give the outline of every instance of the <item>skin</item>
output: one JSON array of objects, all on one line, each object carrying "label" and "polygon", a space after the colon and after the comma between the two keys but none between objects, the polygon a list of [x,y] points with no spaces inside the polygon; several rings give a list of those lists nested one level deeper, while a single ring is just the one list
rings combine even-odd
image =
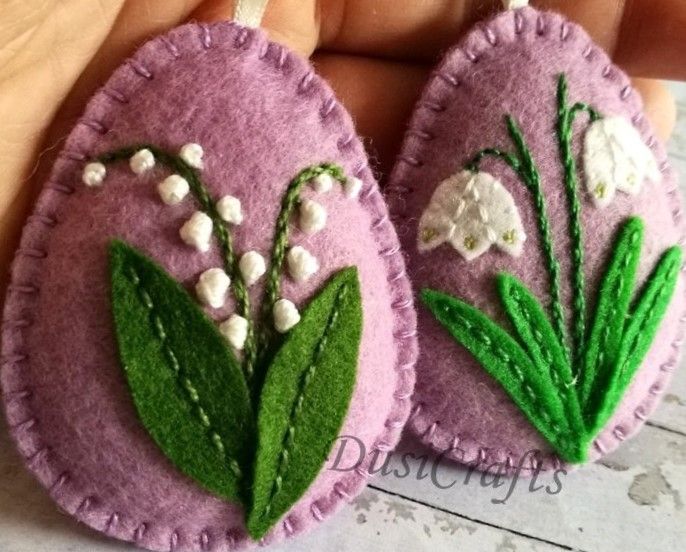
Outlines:
[{"label": "skin", "polygon": [[[122,61],[147,39],[188,21],[213,21],[230,19],[233,13],[233,0],[5,0],[0,18],[0,164],[0,294],[4,294],[8,268],[26,216],[62,144],[90,96]],[[388,173],[400,144],[407,119],[431,69],[442,53],[476,22],[499,9],[500,0],[271,0],[262,25],[273,39],[310,58],[320,74],[329,81],[353,117],[382,176]],[[675,119],[674,100],[658,79],[686,80],[686,58],[683,54],[683,38],[686,34],[686,1],[677,0],[533,0],[534,7],[556,10],[584,26],[591,35],[632,77],[645,102],[647,114],[663,139],[669,138]]]}]

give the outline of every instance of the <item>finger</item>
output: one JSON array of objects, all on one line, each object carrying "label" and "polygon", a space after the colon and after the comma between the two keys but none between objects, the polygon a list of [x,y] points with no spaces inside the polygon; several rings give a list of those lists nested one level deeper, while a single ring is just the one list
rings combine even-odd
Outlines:
[{"label": "finger", "polygon": [[424,85],[430,70],[429,66],[405,64],[396,61],[322,53],[317,53],[313,58],[317,72],[325,78],[334,89],[338,97],[352,115],[358,133],[364,140],[370,156],[381,174],[386,175],[392,167],[394,159],[404,135],[405,128],[419,94]]},{"label": "finger", "polygon": [[[433,61],[456,41],[474,23],[501,9],[501,0],[476,1],[438,0],[419,2],[412,0],[321,0],[321,23],[320,44],[322,48],[340,53]],[[608,50],[629,73],[666,78],[686,78],[686,59],[683,55],[682,37],[686,34],[686,3],[681,0],[603,0],[542,0],[532,3],[538,8],[558,11],[584,27],[599,45]]]},{"label": "finger", "polygon": [[652,124],[658,137],[665,141],[669,139],[674,129],[677,113],[675,100],[673,95],[667,87],[662,81],[650,79],[632,79],[632,83],[634,87],[641,95],[643,99],[645,113]]}]

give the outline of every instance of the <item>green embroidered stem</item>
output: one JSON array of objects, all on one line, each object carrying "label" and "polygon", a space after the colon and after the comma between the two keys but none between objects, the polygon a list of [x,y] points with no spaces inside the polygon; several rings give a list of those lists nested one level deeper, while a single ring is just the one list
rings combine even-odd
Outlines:
[{"label": "green embroidered stem", "polygon": [[149,311],[151,324],[160,343],[168,364],[176,377],[177,382],[184,393],[188,402],[194,407],[196,415],[205,429],[210,440],[236,478],[241,479],[243,474],[237,461],[228,455],[222,437],[215,430],[212,422],[202,405],[197,388],[185,372],[167,338],[167,332],[161,319],[155,312],[155,306],[150,295],[145,289],[137,272],[134,268],[130,266],[127,276],[137,291],[140,302]]},{"label": "green embroidered stem", "polygon": [[173,172],[186,179],[193,194],[202,209],[213,221],[213,230],[221,248],[225,270],[231,276],[232,282],[231,288],[236,299],[238,313],[248,321],[247,335],[244,347],[243,369],[248,385],[252,387],[252,382],[257,353],[254,326],[251,318],[249,294],[238,265],[233,246],[232,236],[226,224],[219,215],[214,202],[196,170],[177,156],[153,145],[143,144],[124,148],[101,156],[96,159],[105,164],[126,160],[142,149],[147,149],[151,151],[157,161]]},{"label": "green embroidered stem", "polygon": [[552,303],[551,307],[554,327],[558,340],[563,347],[566,355],[570,357],[566,334],[560,287],[560,270],[559,263],[555,255],[549,221],[546,208],[544,195],[542,189],[540,175],[530,150],[526,143],[522,132],[515,120],[510,116],[506,116],[506,122],[509,133],[518,151],[523,166],[522,170],[525,177],[525,183],[532,194],[537,214],[538,225],[550,280],[550,290]]},{"label": "green embroidered stem", "polygon": [[601,116],[592,108],[583,102],[568,107],[568,86],[566,76],[561,74],[558,81],[557,99],[558,105],[557,135],[564,173],[564,180],[569,210],[569,230],[572,247],[572,279],[573,327],[572,336],[573,366],[575,370],[579,370],[583,363],[585,347],[586,331],[586,313],[583,233],[580,219],[581,211],[578,189],[578,181],[576,161],[573,152],[573,125],[576,115],[581,112],[587,112],[593,122]]},{"label": "green embroidered stem", "polygon": [[554,253],[549,221],[546,210],[545,202],[541,186],[540,175],[520,128],[512,117],[506,116],[506,122],[509,133],[518,151],[518,155],[491,148],[485,149],[479,152],[466,164],[465,168],[473,172],[478,171],[481,160],[487,157],[494,157],[502,160],[509,165],[520,178],[530,192],[532,193],[537,214],[538,224],[549,274],[552,300],[552,313],[556,334],[568,357],[569,352],[566,342],[566,335],[560,291],[560,268]]},{"label": "green embroidered stem", "polygon": [[260,373],[256,377],[256,389],[260,388],[265,370],[264,366],[274,335],[274,329],[272,315],[273,306],[279,298],[284,261],[288,245],[289,233],[289,225],[294,211],[300,200],[299,195],[304,184],[323,174],[328,174],[343,184],[346,180],[343,169],[338,165],[327,163],[305,168],[291,181],[283,197],[280,211],[276,221],[270,264],[266,277],[265,292],[261,308],[261,323],[256,340],[258,353],[257,360],[257,366]]}]

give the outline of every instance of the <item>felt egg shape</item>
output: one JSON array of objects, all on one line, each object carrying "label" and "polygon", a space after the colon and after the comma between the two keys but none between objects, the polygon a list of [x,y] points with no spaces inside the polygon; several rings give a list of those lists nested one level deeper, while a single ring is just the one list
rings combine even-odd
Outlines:
[{"label": "felt egg shape", "polygon": [[392,214],[398,226],[418,300],[419,357],[411,430],[447,457],[486,469],[524,473],[597,459],[637,431],[655,407],[678,363],[686,318],[686,291],[681,258],[685,232],[683,209],[674,174],[643,113],[641,101],[625,75],[580,27],[555,14],[525,8],[505,12],[473,29],[437,66],[416,108],[388,190]]},{"label": "felt egg shape", "polygon": [[2,389],[9,426],[27,465],[62,509],[98,531],[152,550],[228,550],[277,541],[310,528],[360,492],[369,476],[370,461],[394,447],[408,414],[414,381],[415,321],[411,292],[394,228],[349,116],[308,64],[258,31],[232,23],[184,26],[146,44],[116,72],[91,101],[68,140],[24,230],[5,304],[2,349]]}]

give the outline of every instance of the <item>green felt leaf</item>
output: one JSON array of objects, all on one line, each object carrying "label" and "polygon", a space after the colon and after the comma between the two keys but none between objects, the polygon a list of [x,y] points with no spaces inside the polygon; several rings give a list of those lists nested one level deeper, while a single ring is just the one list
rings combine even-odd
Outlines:
[{"label": "green felt leaf", "polygon": [[499,274],[497,280],[498,288],[503,306],[520,338],[521,344],[525,347],[539,374],[544,381],[549,392],[559,395],[567,419],[575,439],[584,439],[584,426],[576,391],[572,383],[573,377],[569,353],[560,342],[544,310],[539,301],[520,280],[509,274]]},{"label": "green felt leaf", "polygon": [[291,330],[268,368],[260,399],[257,425],[259,435],[254,472],[252,505],[247,520],[248,533],[255,539],[261,538],[292,506],[304,493],[320,471],[343,423],[354,388],[362,326],[362,308],[357,269],[347,268],[336,274],[303,312],[301,321]]},{"label": "green felt leaf", "polygon": [[571,462],[580,462],[586,457],[586,448],[570,437],[570,426],[556,388],[551,386],[549,377],[540,373],[533,360],[514,338],[477,309],[449,295],[428,288],[421,293],[423,301],[437,319],[459,343],[463,345],[492,377],[497,380],[535,427],[558,452],[562,457]]},{"label": "green felt leaf", "polygon": [[121,241],[113,241],[110,246],[110,264],[114,321],[120,356],[135,405],[142,423],[163,452],[176,467],[213,493],[235,502],[243,502],[242,488],[244,476],[248,474],[254,447],[253,417],[248,390],[239,365],[213,323],[205,315],[185,290],[160,267],[144,255]]},{"label": "green felt leaf", "polygon": [[628,220],[619,231],[608,266],[599,288],[595,313],[587,345],[583,369],[579,370],[578,394],[582,409],[587,414],[597,412],[598,406],[606,392],[612,372],[612,367],[616,364],[625,324],[629,311],[634,290],[635,279],[641,251],[644,225],[641,219],[634,217]]},{"label": "green felt leaf", "polygon": [[681,248],[674,246],[664,253],[648,280],[630,315],[624,331],[618,356],[613,368],[609,384],[603,395],[589,431],[594,434],[605,425],[621,400],[634,375],[642,363],[654,339],[675,290],[683,255]]}]

